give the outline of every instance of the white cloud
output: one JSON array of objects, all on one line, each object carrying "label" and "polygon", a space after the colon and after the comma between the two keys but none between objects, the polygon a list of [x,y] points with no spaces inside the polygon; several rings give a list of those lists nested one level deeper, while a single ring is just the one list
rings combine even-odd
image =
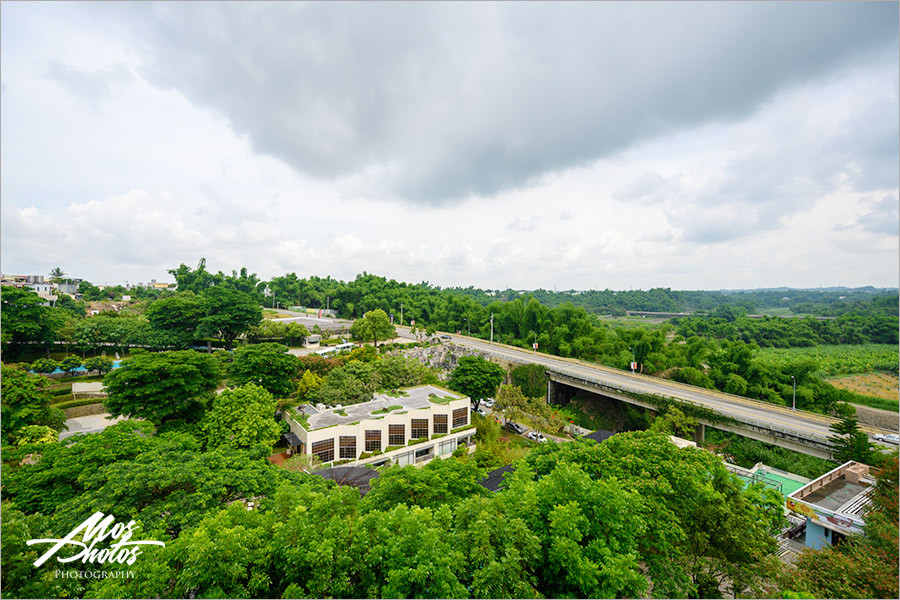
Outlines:
[{"label": "white cloud", "polygon": [[[268,19],[269,5],[136,8],[128,27],[106,6],[3,4],[0,114],[3,272],[43,273],[55,266],[93,281],[168,279],[166,270],[206,257],[212,271],[245,267],[265,278],[292,271],[350,280],[363,270],[410,282],[497,288],[722,288],[779,285],[898,285],[898,68],[896,32],[864,38],[854,27],[867,20],[834,21],[848,9],[811,3],[800,8],[825,24],[819,34],[803,33],[826,56],[777,46],[797,33],[765,16],[777,8],[710,8],[686,48],[665,54],[667,38],[650,44],[626,31],[596,42],[598,28],[621,22],[621,14],[606,18],[606,8],[566,8],[549,19],[543,7],[509,5],[396,8],[394,24],[383,24],[368,8],[292,7],[310,21],[294,35],[283,35],[295,22]],[[774,27],[773,48],[760,50],[755,32]],[[783,60],[773,75],[736,66],[762,63]],[[217,57],[210,49],[241,46],[245,62],[236,65],[233,51]],[[579,23],[571,17],[584,10],[603,19]],[[136,40],[133,25],[150,27],[148,39]],[[735,23],[729,9],[753,18],[752,24]],[[234,29],[240,16],[259,26]],[[214,18],[199,22],[193,10]],[[615,61],[603,50],[616,45]],[[681,20],[684,7],[668,9]]]}]

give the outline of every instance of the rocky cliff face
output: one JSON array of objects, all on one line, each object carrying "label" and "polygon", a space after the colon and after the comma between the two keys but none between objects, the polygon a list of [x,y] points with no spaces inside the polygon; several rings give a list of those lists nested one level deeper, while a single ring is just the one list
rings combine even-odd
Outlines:
[{"label": "rocky cliff face", "polygon": [[439,377],[442,381],[448,380],[452,371],[456,368],[459,358],[465,356],[484,356],[480,352],[451,343],[445,343],[426,347],[417,347],[394,351],[389,354],[403,354],[410,358],[414,358],[426,366],[436,369]]}]

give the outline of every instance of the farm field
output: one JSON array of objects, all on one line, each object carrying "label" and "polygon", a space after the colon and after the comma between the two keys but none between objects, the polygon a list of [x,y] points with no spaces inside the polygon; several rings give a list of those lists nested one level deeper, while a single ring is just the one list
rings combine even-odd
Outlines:
[{"label": "farm field", "polygon": [[859,394],[896,401],[900,400],[900,378],[895,374],[878,372],[832,378],[827,380],[832,386]]},{"label": "farm field", "polygon": [[900,359],[900,353],[897,346],[889,344],[866,344],[862,345],[847,345],[817,346],[805,348],[762,348],[757,356],[763,362],[779,366],[789,364],[802,359],[812,358],[818,362],[820,375],[829,376],[852,375],[884,371],[893,373],[896,381]]}]

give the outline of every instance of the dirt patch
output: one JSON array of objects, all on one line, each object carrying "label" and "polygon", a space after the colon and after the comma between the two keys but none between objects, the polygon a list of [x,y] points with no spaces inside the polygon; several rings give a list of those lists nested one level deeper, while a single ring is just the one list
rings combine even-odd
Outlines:
[{"label": "dirt patch", "polygon": [[78,417],[100,414],[106,412],[101,401],[101,403],[86,405],[64,409],[64,412],[67,419]]},{"label": "dirt patch", "polygon": [[877,409],[861,405],[853,404],[857,412],[857,417],[860,423],[893,431],[898,431],[898,424],[900,424],[900,415],[896,412]]},{"label": "dirt patch", "polygon": [[864,395],[897,401],[900,397],[900,378],[896,375],[888,373],[876,372],[849,376],[831,379],[827,382],[835,387]]}]

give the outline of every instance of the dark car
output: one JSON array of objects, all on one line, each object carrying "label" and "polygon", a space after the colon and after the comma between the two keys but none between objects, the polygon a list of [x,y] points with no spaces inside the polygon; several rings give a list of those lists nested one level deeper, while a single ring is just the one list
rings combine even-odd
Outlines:
[{"label": "dark car", "polygon": [[512,421],[508,421],[505,426],[508,430],[514,433],[522,435],[526,431],[525,427],[519,424]]}]

